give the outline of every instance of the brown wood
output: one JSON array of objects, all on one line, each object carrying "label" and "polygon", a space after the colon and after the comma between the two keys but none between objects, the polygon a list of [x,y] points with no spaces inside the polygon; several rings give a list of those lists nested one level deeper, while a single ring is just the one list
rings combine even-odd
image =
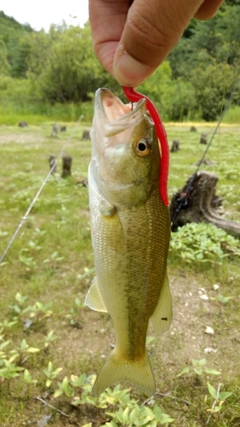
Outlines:
[{"label": "brown wood", "polygon": [[90,140],[90,131],[89,130],[85,130],[83,131],[82,140]]},{"label": "brown wood", "polygon": [[[170,212],[172,223],[172,230],[175,231],[180,226],[193,222],[202,222],[211,223],[231,234],[240,237],[240,223],[224,218],[222,209],[220,210],[222,206],[222,198],[216,195],[216,189],[218,181],[218,176],[214,174],[204,171],[200,171],[190,177],[182,189],[177,192],[172,198],[170,206]],[[180,199],[182,202],[182,208],[177,215]],[[192,183],[187,197],[186,196],[187,189],[190,182]]]},{"label": "brown wood", "polygon": [[28,123],[25,121],[20,121],[18,124],[18,126],[24,128],[24,127],[28,127]]},{"label": "brown wood", "polygon": [[62,158],[62,173],[61,177],[64,178],[71,176],[72,156],[65,154]]},{"label": "brown wood", "polygon": [[52,174],[54,174],[56,172],[57,168],[56,163],[55,165],[56,158],[55,160],[55,156],[51,155],[49,157],[49,162],[51,173]]},{"label": "brown wood", "polygon": [[174,152],[176,152],[180,150],[180,141],[178,140],[173,140],[171,150],[169,151]]},{"label": "brown wood", "polygon": [[195,126],[191,126],[190,129],[191,132],[197,132],[197,128]]},{"label": "brown wood", "polygon": [[207,144],[207,134],[203,133],[202,132],[200,139],[200,144],[208,145]]},{"label": "brown wood", "polygon": [[57,137],[58,135],[59,127],[57,122],[52,126],[52,130],[51,137]]}]

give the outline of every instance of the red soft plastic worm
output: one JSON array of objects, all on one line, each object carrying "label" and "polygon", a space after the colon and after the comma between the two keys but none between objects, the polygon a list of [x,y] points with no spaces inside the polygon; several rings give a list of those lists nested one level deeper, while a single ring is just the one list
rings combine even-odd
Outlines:
[{"label": "red soft plastic worm", "polygon": [[169,202],[168,203],[167,185],[168,181],[169,159],[169,149],[168,145],[167,136],[159,114],[156,108],[150,99],[144,95],[139,93],[134,90],[134,88],[130,87],[123,86],[124,93],[130,102],[137,102],[144,97],[146,100],[146,106],[151,116],[156,128],[157,136],[159,140],[161,148],[160,168],[159,187],[160,195],[165,205],[168,206]]}]

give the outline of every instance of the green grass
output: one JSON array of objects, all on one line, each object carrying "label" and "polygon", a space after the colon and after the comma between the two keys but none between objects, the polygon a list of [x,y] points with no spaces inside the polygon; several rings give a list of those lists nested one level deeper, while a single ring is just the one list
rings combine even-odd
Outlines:
[{"label": "green grass", "polygon": [[[0,267],[0,375],[4,359],[9,360],[16,350],[19,354],[12,363],[23,369],[16,378],[0,378],[0,425],[4,427],[38,425],[44,416],[51,415],[49,425],[56,427],[77,425],[108,426],[139,425],[130,423],[130,415],[126,415],[126,425],[121,414],[110,416],[106,412],[117,413],[118,409],[125,407],[121,399],[125,399],[127,407],[144,417],[140,407],[146,398],[131,388],[130,397],[120,397],[118,390],[111,398],[109,393],[98,401],[92,400],[89,381],[78,387],[73,385],[71,375],[79,376],[84,373],[91,376],[97,373],[114,340],[112,325],[107,315],[92,312],[82,304],[94,273],[90,231],[87,189],[78,182],[86,177],[91,148],[90,141],[81,141],[83,129],[90,127],[81,123],[65,151],[73,157],[72,176],[66,180],[60,179],[61,163],[55,176],[51,177]],[[240,320],[239,285],[240,274],[239,257],[231,255],[223,259],[221,265],[213,261],[210,268],[197,261],[189,265],[177,254],[172,253],[169,262],[169,272],[174,304],[174,321],[170,331],[160,338],[154,336],[150,328],[148,346],[156,379],[158,394],[144,406],[153,410],[155,404],[173,420],[172,425],[178,427],[198,427],[206,425],[210,427],[238,427],[240,422],[240,383],[239,332]],[[0,190],[0,253],[2,253],[49,169],[48,158],[51,153],[57,155],[71,131],[73,124],[68,124],[67,134],[60,134],[58,138],[50,138],[52,124],[48,121],[22,130],[15,126],[0,126],[1,171]],[[216,162],[213,166],[203,167],[219,175],[218,194],[224,198],[224,204],[228,217],[240,221],[239,188],[239,128],[235,126],[224,126],[213,142],[207,157]],[[180,139],[180,151],[171,155],[169,190],[170,195],[183,186],[189,175],[193,173],[205,147],[199,144],[200,132],[206,132],[210,135],[215,127],[199,124],[197,133],[189,132],[190,125],[167,125],[170,146],[173,138]],[[208,388],[208,382],[216,389],[222,384],[220,391],[233,393],[222,403],[212,397]],[[50,361],[55,369],[62,368],[49,387],[46,386],[46,373]],[[192,360],[198,361],[205,358],[210,372],[194,372]],[[25,339],[30,348],[38,348],[38,353],[20,349]],[[69,387],[59,397],[53,396],[67,382]],[[36,397],[41,397],[58,410],[43,405]],[[212,336],[205,333],[206,326],[211,326],[215,332]],[[23,377],[27,369],[36,384]],[[214,413],[209,412],[215,401],[220,410]],[[82,404],[74,406],[73,400],[80,396]],[[205,353],[205,348],[212,348],[217,352]],[[220,375],[213,375],[210,370],[218,370]],[[212,288],[216,283],[221,287],[217,291]],[[55,338],[48,340],[52,330]],[[207,295],[207,300],[200,298],[202,294]],[[108,401],[102,408],[104,399]],[[178,376],[185,369],[185,374]]]},{"label": "green grass", "polygon": [[237,123],[240,123],[240,107],[238,106],[231,106],[227,111],[225,116],[223,120],[225,124],[226,123],[231,124]]},{"label": "green grass", "polygon": [[[219,131],[213,140],[209,150],[205,158],[211,160],[214,164],[210,166],[202,165],[200,170],[205,170],[216,174],[219,179],[217,190],[217,194],[221,195],[224,199],[224,206],[233,220],[240,220],[239,207],[239,195],[237,189],[236,184],[239,179],[239,170],[238,165],[240,160],[239,143],[238,134],[239,136],[239,127],[236,125],[222,125]],[[169,180],[169,194],[172,195],[178,190],[182,188],[188,177],[196,171],[196,164],[201,158],[206,148],[206,146],[199,143],[201,133],[206,133],[209,142],[215,128],[216,124],[196,124],[197,132],[189,132],[190,126],[184,125],[177,125],[173,127],[166,127],[168,132],[169,146],[174,138],[180,140],[180,152],[172,153],[170,162],[171,166]]]},{"label": "green grass", "polygon": [[47,121],[76,122],[82,114],[84,117],[84,121],[91,121],[93,110],[93,101],[85,102],[78,105],[73,103],[59,104],[61,103],[52,104],[34,100],[35,99],[21,99],[21,102],[17,99],[12,100],[0,98],[0,125],[7,125],[9,126],[18,124],[22,119],[31,125],[36,125],[43,124]]}]

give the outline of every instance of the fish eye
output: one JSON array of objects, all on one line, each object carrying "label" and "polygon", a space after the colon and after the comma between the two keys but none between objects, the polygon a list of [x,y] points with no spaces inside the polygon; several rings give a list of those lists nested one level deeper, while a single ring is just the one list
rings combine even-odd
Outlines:
[{"label": "fish eye", "polygon": [[138,155],[143,157],[149,154],[150,150],[150,145],[147,139],[142,139],[138,141],[137,142],[135,148]]},{"label": "fish eye", "polygon": [[138,150],[142,152],[143,152],[147,149],[147,145],[145,141],[140,141],[138,144]]}]

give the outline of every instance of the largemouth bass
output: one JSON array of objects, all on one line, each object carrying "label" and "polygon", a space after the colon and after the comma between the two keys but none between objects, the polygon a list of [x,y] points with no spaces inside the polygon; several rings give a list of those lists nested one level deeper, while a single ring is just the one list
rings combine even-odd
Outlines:
[{"label": "largemouth bass", "polygon": [[166,267],[170,236],[170,220],[168,207],[163,203],[159,193],[160,153],[154,125],[146,108],[145,98],[136,103],[126,105],[108,89],[98,89],[95,96],[94,117],[91,133],[92,153],[88,175],[92,241],[96,271],[96,275],[86,297],[85,302],[91,309],[109,313],[113,322],[116,341],[114,349],[102,368],[93,387],[93,394],[98,395],[111,385],[126,380],[151,396],[155,391],[155,383],[149,359],[146,350],[146,338],[150,318],[156,332],[163,333],[169,328],[172,317],[172,307]]}]

